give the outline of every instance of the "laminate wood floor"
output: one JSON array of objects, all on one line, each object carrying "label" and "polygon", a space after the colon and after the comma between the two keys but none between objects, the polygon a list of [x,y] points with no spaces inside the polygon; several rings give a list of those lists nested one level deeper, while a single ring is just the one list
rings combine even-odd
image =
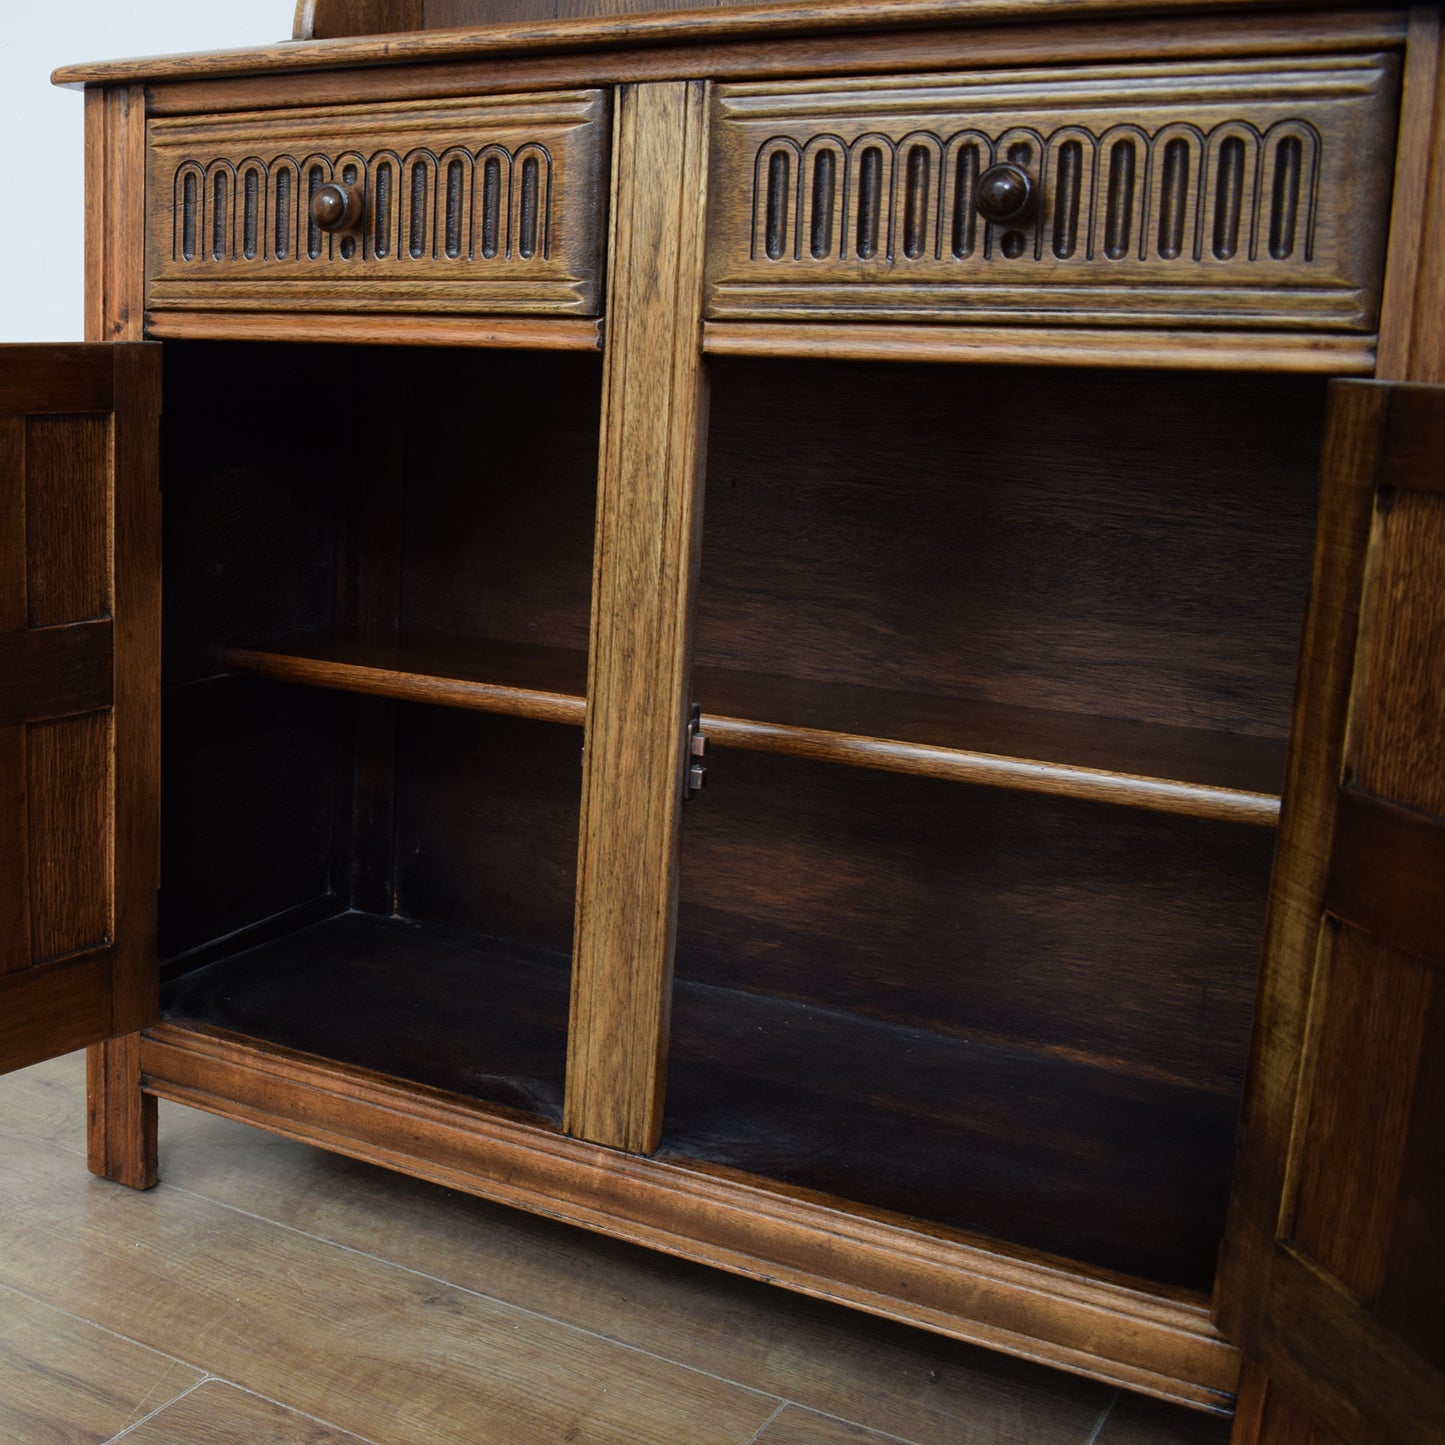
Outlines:
[{"label": "laminate wood floor", "polygon": [[161,1105],[161,1185],[141,1194],[91,1178],[84,1168],[83,1056],[75,1055],[0,1079],[0,1445],[533,1445],[888,1445],[1224,1445],[1227,1424],[518,1213],[177,1106]]}]

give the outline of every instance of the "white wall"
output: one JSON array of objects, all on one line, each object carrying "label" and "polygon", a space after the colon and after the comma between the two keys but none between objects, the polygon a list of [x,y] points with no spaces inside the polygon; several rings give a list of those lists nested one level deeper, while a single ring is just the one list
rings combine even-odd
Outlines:
[{"label": "white wall", "polygon": [[50,86],[50,72],[61,64],[125,57],[267,44],[290,36],[294,0],[75,0],[25,0],[16,6],[0,2],[0,184],[0,342],[81,339],[83,323],[82,94]]}]

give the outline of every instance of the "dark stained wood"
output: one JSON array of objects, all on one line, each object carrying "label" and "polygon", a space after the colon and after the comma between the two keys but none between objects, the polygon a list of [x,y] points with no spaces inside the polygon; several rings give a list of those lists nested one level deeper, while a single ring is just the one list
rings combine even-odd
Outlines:
[{"label": "dark stained wood", "polygon": [[402,916],[474,930],[567,958],[572,949],[582,768],[581,739],[575,727],[445,709],[405,707],[397,714],[395,859],[396,909]]},{"label": "dark stained wood", "polygon": [[[1286,813],[1282,832],[1308,860],[1287,873],[1283,847],[1273,907],[1283,916],[1267,948],[1267,986],[1289,994],[1293,1010],[1261,1035],[1244,1120],[1245,1144],[1221,1299],[1223,1319],[1281,1390],[1290,1430],[1315,1421],[1350,1445],[1445,1440],[1445,1373],[1437,1344],[1419,1329],[1421,1294],[1400,1294],[1405,1262],[1395,1243],[1398,1215],[1405,1247],[1423,1244],[1419,1221],[1443,1196],[1439,1150],[1420,1125],[1438,1114],[1442,1014],[1432,1001],[1439,987],[1440,834],[1445,827],[1439,633],[1445,623],[1445,507],[1429,442],[1441,432],[1445,392],[1340,383],[1335,392],[1337,454],[1327,450],[1326,509],[1349,516],[1354,546],[1321,577],[1313,633],[1335,636],[1314,664],[1330,678],[1334,715],[1322,719],[1331,751],[1316,755],[1315,793],[1326,805],[1313,819]],[[1387,1277],[1404,1331],[1399,1335],[1377,1312]],[[1307,659],[1303,691],[1319,687]]]},{"label": "dark stained wood", "polygon": [[27,489],[25,518],[28,558],[28,607],[30,628],[40,628],[104,617],[109,609],[108,516],[110,420],[104,414],[30,417],[26,441]]},{"label": "dark stained wood", "polygon": [[[1406,1342],[1438,1371],[1445,1370],[1445,1342],[1439,1329],[1439,1302],[1445,1294],[1445,1251],[1441,1237],[1445,1227],[1445,1175],[1437,1147],[1445,1121],[1445,1051],[1435,1048],[1424,1054],[1416,1071],[1403,1154],[1396,1178],[1395,1208],[1388,1248],[1383,1256],[1376,1295],[1376,1316],[1384,1327]],[[1435,978],[1423,1017],[1425,1036],[1438,1039],[1445,1028],[1445,992]]]},{"label": "dark stained wood", "polygon": [[0,385],[0,411],[8,417],[54,414],[105,413],[111,409],[113,393],[113,358],[99,348],[38,344],[6,347],[6,355],[15,358],[5,369]]},{"label": "dark stained wood", "polygon": [[1326,911],[1394,946],[1436,965],[1445,964],[1445,891],[1440,885],[1445,876],[1445,821],[1369,796],[1348,787],[1341,790],[1336,817],[1336,832],[1324,905]]},{"label": "dark stained wood", "polygon": [[108,1034],[111,1027],[113,950],[105,946],[0,978],[0,1071],[8,1072],[86,1045]]},{"label": "dark stained wood", "polygon": [[[1131,373],[1121,377],[1093,370],[900,366],[739,359],[715,362],[695,664],[963,700],[1283,739],[1287,732],[1314,525],[1322,383],[1310,378]],[[993,433],[1016,439],[1007,449],[982,444]]]},{"label": "dark stained wood", "polygon": [[6,840],[0,847],[0,890],[6,901],[0,938],[0,1011],[5,1021],[0,1067],[8,1069],[81,1046],[155,1017],[144,1005],[146,979],[154,989],[154,959],[143,924],[120,900],[133,899],[130,844],[154,836],[158,782],[152,769],[141,788],[123,790],[118,781],[149,761],[148,708],[132,690],[154,697],[156,679],[141,637],[154,635],[156,617],[143,595],[127,585],[134,565],[155,566],[156,557],[126,521],[112,527],[110,518],[137,493],[157,487],[154,444],[159,404],[157,359],[149,348],[43,347],[8,348],[0,361],[0,502],[6,512],[0,554],[0,792]]},{"label": "dark stained wood", "polygon": [[680,977],[1151,1077],[1184,1082],[1237,1098],[1248,1039],[1272,836],[1250,827],[738,752],[712,761],[707,789],[686,807],[676,969]]},{"label": "dark stained wood", "polygon": [[283,650],[228,648],[224,655],[226,665],[236,672],[374,696],[452,706],[580,725],[585,717],[586,655],[561,649],[502,643],[461,646],[449,640],[376,646],[328,636],[314,641],[290,641]]},{"label": "dark stained wood", "polygon": [[167,984],[161,1001],[165,1019],[207,1024],[311,1054],[506,1107],[554,1123],[561,1117],[569,974],[566,957],[409,921],[349,913],[201,968]]},{"label": "dark stained wood", "polygon": [[1209,1290],[1224,1217],[1232,1158],[1235,1103],[1226,1096],[1059,1058],[1043,1060],[1029,1053],[747,993],[680,981],[674,1001],[667,1104],[660,1158],[707,1160],[764,1178],[1181,1288]]},{"label": "dark stained wood", "polygon": [[112,624],[107,620],[0,633],[0,727],[90,712],[110,706],[112,690]]},{"label": "dark stained wood", "polygon": [[[1241,1149],[1221,1259],[1217,1304],[1221,1327],[1235,1339],[1257,1337],[1263,1304],[1260,1282],[1267,1277],[1273,1255],[1273,1230],[1283,1192],[1316,952],[1317,928],[1328,871],[1327,841],[1333,835],[1345,726],[1359,618],[1359,601],[1372,509],[1369,479],[1379,464],[1379,441],[1386,401],[1383,388],[1353,387],[1337,392],[1324,442],[1324,472],[1310,608],[1302,647],[1293,731],[1297,741],[1290,753],[1271,888],[1272,899],[1247,1088],[1241,1114]],[[1255,1445],[1246,1435],[1236,1445]]]},{"label": "dark stained wood", "polygon": [[704,709],[703,726],[711,746],[734,747],[1031,791],[1094,799],[1157,810],[1272,825],[1277,817],[1285,749],[1278,740],[1138,724],[965,699],[946,698],[700,667],[693,672],[693,694]]},{"label": "dark stained wood", "polygon": [[1219,1408],[1234,1387],[1239,1357],[1209,1324],[1207,1309],[1196,1295],[1092,1274],[1088,1279],[1050,1259],[866,1211],[843,1213],[828,1201],[739,1176],[731,1171],[626,1155],[507,1118],[491,1110],[227,1036],[165,1024],[148,1031],[142,1044],[148,1087],[160,1094],[508,1204],[542,1210],[553,1217],[934,1329],[978,1344],[1017,1349],[1026,1342],[1033,1358],[1170,1398]]},{"label": "dark stained wood", "polygon": [[112,847],[110,719],[103,711],[30,725],[27,737],[30,947],[36,962],[108,945],[111,931],[111,859]]}]

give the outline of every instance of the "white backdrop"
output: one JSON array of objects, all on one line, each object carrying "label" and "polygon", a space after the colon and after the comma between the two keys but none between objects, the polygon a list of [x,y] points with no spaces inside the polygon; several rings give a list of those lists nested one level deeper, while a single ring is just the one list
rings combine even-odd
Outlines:
[{"label": "white backdrop", "polygon": [[290,36],[294,0],[91,0],[50,0],[11,6],[0,0],[5,15],[0,43],[0,189],[4,220],[0,227],[0,342],[80,340],[83,324],[82,95],[50,86],[49,73],[61,64],[133,56],[267,44]]}]

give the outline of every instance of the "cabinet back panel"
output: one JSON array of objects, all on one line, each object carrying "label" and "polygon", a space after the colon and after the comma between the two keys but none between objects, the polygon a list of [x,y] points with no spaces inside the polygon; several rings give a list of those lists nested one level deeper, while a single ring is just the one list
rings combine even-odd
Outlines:
[{"label": "cabinet back panel", "polygon": [[1242,1076],[1251,1020],[1273,836],[1256,828],[747,753],[718,755],[704,795],[688,805],[684,820],[676,973],[680,978],[803,1002],[1235,1095]]},{"label": "cabinet back panel", "polygon": [[404,917],[479,931],[494,938],[571,955],[581,777],[581,729],[435,708],[399,708],[396,789],[397,832],[396,837],[397,911]]},{"label": "cabinet back panel", "polygon": [[1324,385],[1313,378],[1047,369],[720,360],[715,365],[696,653],[699,664],[1200,728],[1285,737],[1311,554]]},{"label": "cabinet back panel", "polygon": [[343,794],[350,755],[346,702],[333,695],[239,678],[217,678],[167,690],[162,701],[162,878],[159,917],[161,957],[172,957],[333,893],[343,875],[340,852],[347,844]]},{"label": "cabinet back panel", "polygon": [[1256,828],[745,752],[717,757],[706,790],[685,812],[673,1026],[663,1150],[1177,1286],[1208,1289],[1223,1228],[1273,838]]},{"label": "cabinet back panel", "polygon": [[353,445],[343,406],[347,371],[359,361],[358,349],[342,348],[329,360],[324,349],[208,343],[168,343],[164,346],[166,403],[162,435],[164,543],[163,636],[165,682],[173,685],[220,672],[222,647],[329,629],[338,622],[340,563],[352,507]]},{"label": "cabinet back panel", "polygon": [[1223,1227],[1233,1156],[1235,1101],[1228,1097],[1056,1058],[1048,1059],[781,1000],[685,982],[676,991],[662,1151],[667,1156],[718,1163],[787,1184],[1175,1286],[1208,1290]]},{"label": "cabinet back panel", "polygon": [[588,646],[601,377],[600,358],[565,354],[551,356],[478,352],[424,352],[407,358],[419,404],[407,444],[408,466],[405,487],[405,552],[401,602],[401,629],[407,633],[489,638],[584,650]]}]

